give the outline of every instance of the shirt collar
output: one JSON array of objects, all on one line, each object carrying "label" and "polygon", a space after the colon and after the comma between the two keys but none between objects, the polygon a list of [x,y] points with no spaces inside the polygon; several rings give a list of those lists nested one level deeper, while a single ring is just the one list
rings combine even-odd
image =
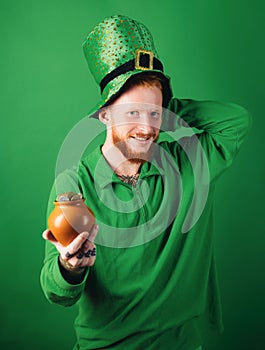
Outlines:
[{"label": "shirt collar", "polygon": [[[102,153],[101,150],[102,145],[99,145],[88,155],[83,159],[83,164],[88,167],[92,174],[93,174],[94,180],[101,189],[112,183],[123,183],[114,172],[107,162]],[[139,179],[143,179],[152,176],[158,175],[162,176],[165,172],[163,168],[158,165],[156,158],[153,158],[151,163],[147,162],[141,166]]]}]

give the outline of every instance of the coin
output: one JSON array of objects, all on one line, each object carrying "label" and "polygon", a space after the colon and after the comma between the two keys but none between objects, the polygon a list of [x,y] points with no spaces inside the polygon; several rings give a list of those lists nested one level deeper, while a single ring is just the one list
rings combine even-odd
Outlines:
[{"label": "coin", "polygon": [[64,201],[70,201],[79,200],[83,198],[82,194],[80,193],[70,192],[67,192],[63,193],[57,196],[56,200],[59,202]]},{"label": "coin", "polygon": [[75,200],[79,200],[83,198],[82,194],[80,193],[72,195],[71,200],[70,198],[71,201]]}]

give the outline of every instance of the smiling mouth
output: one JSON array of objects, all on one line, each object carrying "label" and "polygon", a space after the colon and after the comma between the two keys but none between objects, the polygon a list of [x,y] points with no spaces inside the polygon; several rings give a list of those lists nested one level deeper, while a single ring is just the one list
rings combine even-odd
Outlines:
[{"label": "smiling mouth", "polygon": [[148,142],[153,141],[154,137],[153,135],[131,135],[130,138],[135,139],[137,141],[144,142]]}]

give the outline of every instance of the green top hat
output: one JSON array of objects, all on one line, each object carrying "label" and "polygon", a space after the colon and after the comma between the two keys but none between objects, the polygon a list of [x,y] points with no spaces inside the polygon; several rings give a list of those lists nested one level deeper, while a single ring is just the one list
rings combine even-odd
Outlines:
[{"label": "green top hat", "polygon": [[84,53],[90,70],[96,82],[100,85],[102,97],[96,108],[96,110],[109,103],[121,93],[121,89],[130,78],[136,74],[156,74],[161,78],[163,89],[163,106],[167,107],[169,101],[172,95],[169,79],[163,72],[163,64],[159,61],[157,52],[155,48],[152,36],[148,29],[141,23],[122,15],[114,15],[104,20],[95,27],[88,35],[83,44]]}]

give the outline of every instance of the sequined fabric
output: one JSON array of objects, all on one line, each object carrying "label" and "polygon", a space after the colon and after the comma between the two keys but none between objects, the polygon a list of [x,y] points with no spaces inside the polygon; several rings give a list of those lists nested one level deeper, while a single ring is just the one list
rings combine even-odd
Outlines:
[{"label": "sequined fabric", "polygon": [[[96,82],[99,84],[104,77],[114,69],[135,58],[137,49],[147,50],[152,52],[156,58],[159,58],[155,48],[152,36],[149,30],[141,23],[122,15],[115,15],[106,19],[97,25],[88,35],[83,44],[84,53],[90,70]],[[136,69],[120,75],[108,83],[102,93],[102,105],[109,100],[112,95],[117,93],[131,75],[141,73],[144,71]]]}]

